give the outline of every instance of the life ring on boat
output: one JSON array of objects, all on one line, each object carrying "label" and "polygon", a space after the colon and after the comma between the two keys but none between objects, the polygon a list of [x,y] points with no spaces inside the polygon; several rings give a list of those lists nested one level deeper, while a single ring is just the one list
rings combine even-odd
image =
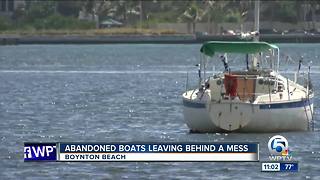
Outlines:
[{"label": "life ring on boat", "polygon": [[272,87],[275,83],[275,81],[271,80],[270,79],[270,84]]},{"label": "life ring on boat", "polygon": [[219,87],[222,83],[222,80],[220,79],[216,81],[216,83]]}]

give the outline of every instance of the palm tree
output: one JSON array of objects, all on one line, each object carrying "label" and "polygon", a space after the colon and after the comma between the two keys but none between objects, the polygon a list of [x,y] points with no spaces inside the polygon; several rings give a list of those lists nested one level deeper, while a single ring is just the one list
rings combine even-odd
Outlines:
[{"label": "palm tree", "polygon": [[87,0],[84,5],[85,8],[88,13],[92,14],[92,20],[96,22],[96,28],[99,28],[100,21],[101,17],[108,16],[112,16],[114,15],[116,10],[115,1],[105,0]]},{"label": "palm tree", "polygon": [[312,29],[315,29],[316,28],[315,23],[316,25],[316,18],[315,15],[316,17],[315,11],[316,13],[316,9],[315,9],[317,5],[318,2],[316,1],[309,1],[311,8],[311,15],[312,25]]},{"label": "palm tree", "polygon": [[118,20],[121,20],[125,25],[127,22],[127,2],[125,0],[122,0],[114,2],[117,4],[115,4],[117,11],[116,9],[115,16],[119,17]]},{"label": "palm tree", "polygon": [[224,18],[224,8],[227,4],[229,2],[225,1],[219,1],[207,0],[205,3],[206,8],[204,12],[204,14],[207,18],[207,25],[208,31],[211,35],[212,31],[212,28],[215,23],[215,32],[217,32],[217,24],[223,22]]},{"label": "palm tree", "polygon": [[179,18],[180,21],[183,21],[188,23],[188,31],[190,34],[190,24],[192,24],[192,33],[195,33],[196,25],[197,22],[201,20],[204,14],[202,9],[194,2],[193,2],[190,7],[187,8]]}]

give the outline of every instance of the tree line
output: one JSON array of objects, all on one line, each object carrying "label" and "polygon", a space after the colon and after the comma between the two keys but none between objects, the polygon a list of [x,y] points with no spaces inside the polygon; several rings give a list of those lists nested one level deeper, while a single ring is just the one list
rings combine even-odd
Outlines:
[{"label": "tree line", "polygon": [[[209,23],[212,28],[215,24],[224,22],[241,23],[254,20],[254,0],[191,0],[187,1],[177,0],[173,1],[161,0],[121,0],[117,1],[109,0],[86,0],[80,1],[76,0],[60,1],[27,0],[24,6],[17,7],[10,18],[0,17],[0,30],[17,29],[88,29],[97,28],[100,22],[107,18],[111,18],[122,22],[124,26],[146,28],[153,24],[162,23],[174,23],[181,22],[188,23],[192,32],[195,30],[196,23],[201,22]],[[277,0],[271,1],[260,1],[260,17],[262,21],[276,21],[294,23],[306,21],[316,22],[316,17],[320,15],[320,1],[312,0],[293,0],[291,1]],[[79,20],[79,12],[86,14],[93,19]]]}]

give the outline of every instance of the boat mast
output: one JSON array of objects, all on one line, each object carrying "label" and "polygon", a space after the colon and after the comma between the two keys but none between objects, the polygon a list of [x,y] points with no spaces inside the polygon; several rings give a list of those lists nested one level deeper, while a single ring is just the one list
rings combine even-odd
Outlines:
[{"label": "boat mast", "polygon": [[260,12],[259,14],[260,10],[260,1],[258,0],[255,1],[254,17],[254,30],[257,34],[258,32],[258,34],[254,36],[253,40],[255,41],[259,41],[259,22]]},{"label": "boat mast", "polygon": [[[260,1],[258,0],[255,1],[254,16],[254,27],[255,35],[253,36],[253,40],[254,42],[258,42],[259,40],[259,22],[260,6]],[[257,68],[258,60],[259,55],[257,54],[256,53],[253,57],[252,62],[252,67],[250,67],[254,70],[258,69]]]}]

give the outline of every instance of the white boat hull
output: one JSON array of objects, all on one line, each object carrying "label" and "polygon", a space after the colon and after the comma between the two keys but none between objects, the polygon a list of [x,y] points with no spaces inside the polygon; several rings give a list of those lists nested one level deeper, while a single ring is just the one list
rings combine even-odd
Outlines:
[{"label": "white boat hull", "polygon": [[201,103],[198,103],[202,105],[200,105],[197,107],[188,106],[184,106],[183,112],[185,121],[191,132],[218,132],[223,131],[223,130],[214,125],[209,116],[207,109],[205,108],[205,104]]},{"label": "white boat hull", "polygon": [[306,131],[310,126],[312,116],[313,106],[312,102],[303,100],[299,101],[268,104],[259,104],[237,103],[232,102],[228,103],[209,103],[197,101],[192,101],[184,99],[184,115],[186,123],[192,132],[224,132],[228,131],[245,132],[272,132],[295,131]]}]

